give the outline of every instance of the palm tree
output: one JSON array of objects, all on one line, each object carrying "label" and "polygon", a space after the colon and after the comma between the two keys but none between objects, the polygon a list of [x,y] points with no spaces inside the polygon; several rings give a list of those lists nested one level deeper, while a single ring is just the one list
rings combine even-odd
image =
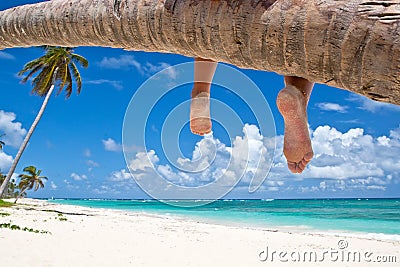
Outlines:
[{"label": "palm tree", "polygon": [[23,169],[23,171],[27,173],[25,174],[20,174],[19,177],[21,179],[18,185],[19,189],[20,189],[20,193],[16,198],[14,203],[16,203],[19,198],[24,194],[26,190],[30,190],[34,188],[34,191],[36,191],[40,188],[44,188],[44,184],[43,180],[48,180],[48,178],[44,176],[40,176],[42,170],[36,170],[38,169],[34,166],[28,166]]},{"label": "palm tree", "polygon": [[350,90],[376,100],[400,104],[399,76],[400,44],[399,26],[400,21],[398,1],[392,0],[318,0],[286,1],[270,0],[248,1],[205,0],[199,1],[177,0],[123,0],[106,0],[102,1],[86,0],[72,0],[70,1],[47,1],[31,5],[21,6],[0,12],[0,49],[15,47],[27,47],[44,45],[81,46],[96,46],[122,48],[129,50],[168,52],[193,57],[197,56],[235,65],[239,67],[270,71],[285,75],[302,77],[312,81]]},{"label": "palm tree", "polygon": [[[17,190],[16,192],[17,185],[16,187],[15,180],[13,179],[12,178],[8,185],[8,187],[3,196],[6,197],[15,197],[19,194]],[[1,173],[0,174],[0,184],[5,180],[6,176]]]},{"label": "palm tree", "polygon": [[71,96],[73,89],[73,80],[75,81],[77,93],[79,94],[81,90],[82,84],[81,76],[75,63],[77,63],[84,67],[88,67],[88,61],[83,57],[77,54],[74,54],[72,48],[44,46],[46,53],[41,57],[26,64],[19,74],[20,75],[28,73],[21,82],[27,82],[34,74],[39,73],[32,81],[33,88],[32,93],[41,96],[45,96],[43,103],[20,148],[3,183],[0,188],[0,197],[2,196],[21,157],[23,152],[27,145],[33,132],[42,116],[47,105],[50,97],[55,87],[59,88],[57,94],[59,94],[65,89],[67,99]]}]

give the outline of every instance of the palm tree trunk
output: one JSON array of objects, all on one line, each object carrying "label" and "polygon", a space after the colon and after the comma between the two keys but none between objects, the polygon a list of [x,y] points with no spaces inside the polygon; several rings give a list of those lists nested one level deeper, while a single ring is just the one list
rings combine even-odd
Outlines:
[{"label": "palm tree trunk", "polygon": [[[7,175],[0,188],[0,198],[1,198],[6,189],[10,180],[23,153],[31,137],[41,118],[49,101],[49,99],[54,89],[54,84],[53,84],[48,91],[40,109],[36,117],[27,134],[24,139],[22,144],[15,158]],[[53,76],[53,80],[57,72],[57,68]]]},{"label": "palm tree trunk", "polygon": [[123,48],[127,50],[136,50],[166,52],[212,59],[216,61],[230,63],[239,67],[270,71],[282,74],[302,77],[312,81],[350,90],[376,100],[400,104],[400,0],[262,0],[124,0],[70,0],[68,1],[48,1],[32,5],[23,6],[0,12],[0,49],[46,45],[75,47],[80,46],[97,46]]},{"label": "palm tree trunk", "polygon": [[16,198],[14,202],[14,204],[17,203],[18,199],[22,196],[27,189],[27,187],[25,187]]}]

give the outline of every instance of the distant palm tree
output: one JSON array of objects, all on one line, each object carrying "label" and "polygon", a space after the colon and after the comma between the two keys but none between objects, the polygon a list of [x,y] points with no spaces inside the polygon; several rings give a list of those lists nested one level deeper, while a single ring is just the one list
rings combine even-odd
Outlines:
[{"label": "distant palm tree", "polygon": [[19,189],[20,189],[20,193],[16,198],[15,202],[13,203],[16,203],[19,198],[24,194],[26,190],[29,190],[34,189],[34,191],[36,191],[40,188],[44,188],[44,184],[43,180],[48,180],[48,178],[44,176],[40,176],[42,170],[36,170],[38,169],[34,166],[28,166],[23,169],[23,171],[27,173],[25,174],[20,174],[18,177],[21,179],[18,185]]},{"label": "distant palm tree", "polygon": [[[14,179],[10,179],[12,180],[9,182],[7,190],[4,192],[3,196],[9,198],[14,198],[19,195],[19,192],[17,190],[16,192],[17,186]],[[1,173],[0,174],[0,184],[5,180],[6,176]]]},{"label": "distant palm tree", "polygon": [[13,174],[22,154],[28,143],[31,136],[43,114],[52,93],[55,87],[58,87],[58,95],[65,89],[67,98],[71,97],[72,91],[73,80],[75,81],[78,95],[81,91],[82,83],[81,76],[75,63],[79,64],[85,68],[88,67],[88,61],[83,57],[77,54],[74,54],[72,48],[60,47],[45,46],[46,54],[39,58],[27,63],[19,73],[20,76],[28,73],[21,82],[27,82],[35,73],[40,72],[32,81],[33,88],[31,93],[41,96],[45,96],[43,103],[17,154],[9,171],[6,178],[1,185],[0,190],[0,197],[2,196]]}]

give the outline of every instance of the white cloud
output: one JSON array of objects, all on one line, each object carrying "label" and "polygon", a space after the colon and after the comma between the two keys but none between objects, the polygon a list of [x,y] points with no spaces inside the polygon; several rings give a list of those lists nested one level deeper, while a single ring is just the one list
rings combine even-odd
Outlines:
[{"label": "white cloud", "polygon": [[50,187],[54,190],[58,188],[58,187],[52,180],[50,183]]},{"label": "white cloud", "polygon": [[121,81],[111,80],[103,79],[99,79],[97,80],[93,80],[85,81],[86,84],[101,85],[105,84],[109,85],[115,89],[117,90],[121,90],[123,89],[123,85]]},{"label": "white cloud", "polygon": [[92,160],[87,160],[86,163],[88,166],[93,167],[99,167],[100,165],[100,164]]},{"label": "white cloud", "polygon": [[119,171],[112,172],[109,178],[109,180],[115,182],[119,182],[128,180],[132,180],[132,175],[125,169],[123,169]]},{"label": "white cloud", "polygon": [[98,64],[100,67],[110,69],[120,69],[128,67],[133,67],[137,69],[141,69],[141,64],[137,61],[135,59],[132,55],[122,55],[118,58],[114,57],[104,57]]},{"label": "white cloud", "polygon": [[106,139],[108,140],[102,140],[103,145],[105,150],[107,151],[118,152],[122,151],[123,148],[121,144],[117,143],[114,139],[110,138]]},{"label": "white cloud", "polygon": [[74,180],[77,181],[87,180],[87,176],[85,174],[81,175],[80,175],[76,173],[71,173],[70,177]]},{"label": "white cloud", "polygon": [[159,162],[159,159],[154,150],[151,150],[147,152],[149,153],[143,152],[139,152],[136,154],[136,158],[131,161],[129,165],[130,170],[135,172],[138,171],[146,171],[146,168],[153,168],[153,166]]},{"label": "white cloud", "polygon": [[86,157],[91,157],[91,150],[90,149],[86,149],[83,151],[83,155]]},{"label": "white cloud", "polygon": [[[392,130],[388,136],[374,137],[365,133],[361,128],[350,129],[346,132],[341,132],[329,126],[318,126],[311,134],[313,148],[315,156],[311,163],[301,175],[296,175],[289,172],[282,152],[283,136],[276,136],[277,149],[274,158],[273,166],[267,179],[264,183],[262,189],[269,191],[279,191],[297,190],[304,192],[349,190],[385,190],[388,185],[396,181],[400,182],[400,129]],[[178,158],[176,165],[178,169],[169,164],[161,165],[158,155],[152,150],[148,152],[138,152],[129,165],[134,177],[138,180],[149,178],[154,175],[153,168],[165,179],[179,185],[190,186],[197,186],[209,183],[224,175],[233,179],[243,176],[239,186],[248,187],[252,179],[263,180],[259,176],[268,172],[269,160],[273,156],[274,139],[262,136],[255,125],[245,125],[243,129],[243,136],[238,136],[233,139],[231,148],[212,137],[206,137],[196,144],[191,158]],[[305,186],[293,188],[288,185],[295,182],[315,183],[311,186]]]},{"label": "white cloud", "polygon": [[7,59],[12,60],[16,58],[11,54],[1,51],[0,52],[0,59]]},{"label": "white cloud", "polygon": [[2,151],[0,151],[0,171],[4,172],[5,171],[9,169],[13,161],[13,157],[9,155],[8,155]]},{"label": "white cloud", "polygon": [[273,151],[267,142],[264,143],[264,137],[259,133],[259,129],[255,126],[246,124],[243,129],[243,136],[239,136],[234,139],[232,147],[228,147],[219,140],[211,136],[207,136],[197,143],[193,151],[191,158],[178,158],[176,164],[179,170],[169,165],[163,165],[159,164],[159,159],[153,150],[147,152],[141,152],[137,153],[134,159],[130,161],[129,168],[136,179],[141,180],[153,174],[153,169],[165,179],[178,185],[185,186],[199,186],[214,182],[223,178],[223,182],[219,186],[229,186],[235,183],[239,177],[243,177],[242,181],[242,185],[249,185],[254,178],[261,182],[269,170],[268,157]]},{"label": "white cloud", "polygon": [[324,103],[320,103],[316,104],[317,107],[322,110],[327,111],[333,111],[341,113],[346,113],[348,108],[347,106],[343,106],[336,103],[322,102]]},{"label": "white cloud", "polygon": [[22,129],[22,124],[19,122],[15,122],[16,118],[16,114],[11,112],[6,112],[2,110],[0,110],[0,134],[5,134],[5,136],[1,137],[2,141],[4,141],[6,145],[7,146],[11,146],[17,148],[21,145],[23,139],[27,132],[23,127]]},{"label": "white cloud", "polygon": [[137,70],[141,75],[145,75],[149,76],[158,72],[165,69],[165,73],[169,78],[173,80],[177,78],[177,73],[174,68],[169,68],[170,66],[168,63],[162,62],[155,64],[148,62],[143,64],[138,61],[131,55],[121,55],[118,57],[104,57],[101,61],[97,63],[101,68],[112,69],[130,69],[132,68]]},{"label": "white cloud", "polygon": [[381,102],[375,101],[363,96],[354,94],[349,98],[346,100],[359,103],[361,105],[359,108],[370,112],[375,113],[381,110],[387,109],[395,111],[400,111],[400,106],[399,106],[392,104]]}]

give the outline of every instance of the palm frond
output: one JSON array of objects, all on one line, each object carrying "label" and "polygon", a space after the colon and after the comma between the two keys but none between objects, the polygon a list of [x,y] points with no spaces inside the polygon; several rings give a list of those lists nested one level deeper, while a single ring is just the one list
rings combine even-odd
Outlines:
[{"label": "palm frond", "polygon": [[71,69],[72,73],[72,74],[77,85],[77,92],[79,95],[81,90],[82,84],[82,82],[80,74],[76,66],[72,61],[69,65]]},{"label": "palm frond", "polygon": [[80,64],[82,67],[87,68],[89,65],[89,63],[87,59],[77,54],[71,54],[71,59],[76,63]]},{"label": "palm frond", "polygon": [[31,70],[28,75],[25,76],[21,81],[22,83],[26,83],[35,73],[43,68],[43,65],[38,65],[32,69]]},{"label": "palm frond", "polygon": [[71,96],[73,88],[72,83],[73,83],[71,73],[69,68],[68,67],[67,76],[67,86],[65,90],[66,92],[66,97],[67,99]]},{"label": "palm frond", "polygon": [[59,68],[56,79],[58,82],[58,90],[57,95],[59,95],[67,84],[68,82],[68,65],[66,64],[64,64]]},{"label": "palm frond", "polygon": [[32,175],[36,174],[37,169],[36,168],[35,166],[28,166],[24,168],[23,171],[26,172],[27,172]]},{"label": "palm frond", "polygon": [[64,47],[43,46],[42,48],[47,52],[39,58],[29,62],[25,66],[18,74],[21,75],[26,75],[22,80],[23,84],[33,77],[32,84],[33,88],[31,93],[41,96],[45,96],[51,87],[53,85],[59,88],[57,94],[60,94],[64,89],[66,92],[66,99],[71,96],[73,89],[73,82],[76,82],[76,89],[78,94],[80,93],[82,86],[82,80],[78,69],[75,63],[76,63],[85,68],[88,67],[88,60],[78,54],[74,54],[72,48]]},{"label": "palm frond", "polygon": [[20,76],[33,69],[39,66],[43,66],[45,63],[45,56],[43,56],[39,58],[29,62],[28,63],[24,65],[23,69],[18,73],[18,76]]}]

